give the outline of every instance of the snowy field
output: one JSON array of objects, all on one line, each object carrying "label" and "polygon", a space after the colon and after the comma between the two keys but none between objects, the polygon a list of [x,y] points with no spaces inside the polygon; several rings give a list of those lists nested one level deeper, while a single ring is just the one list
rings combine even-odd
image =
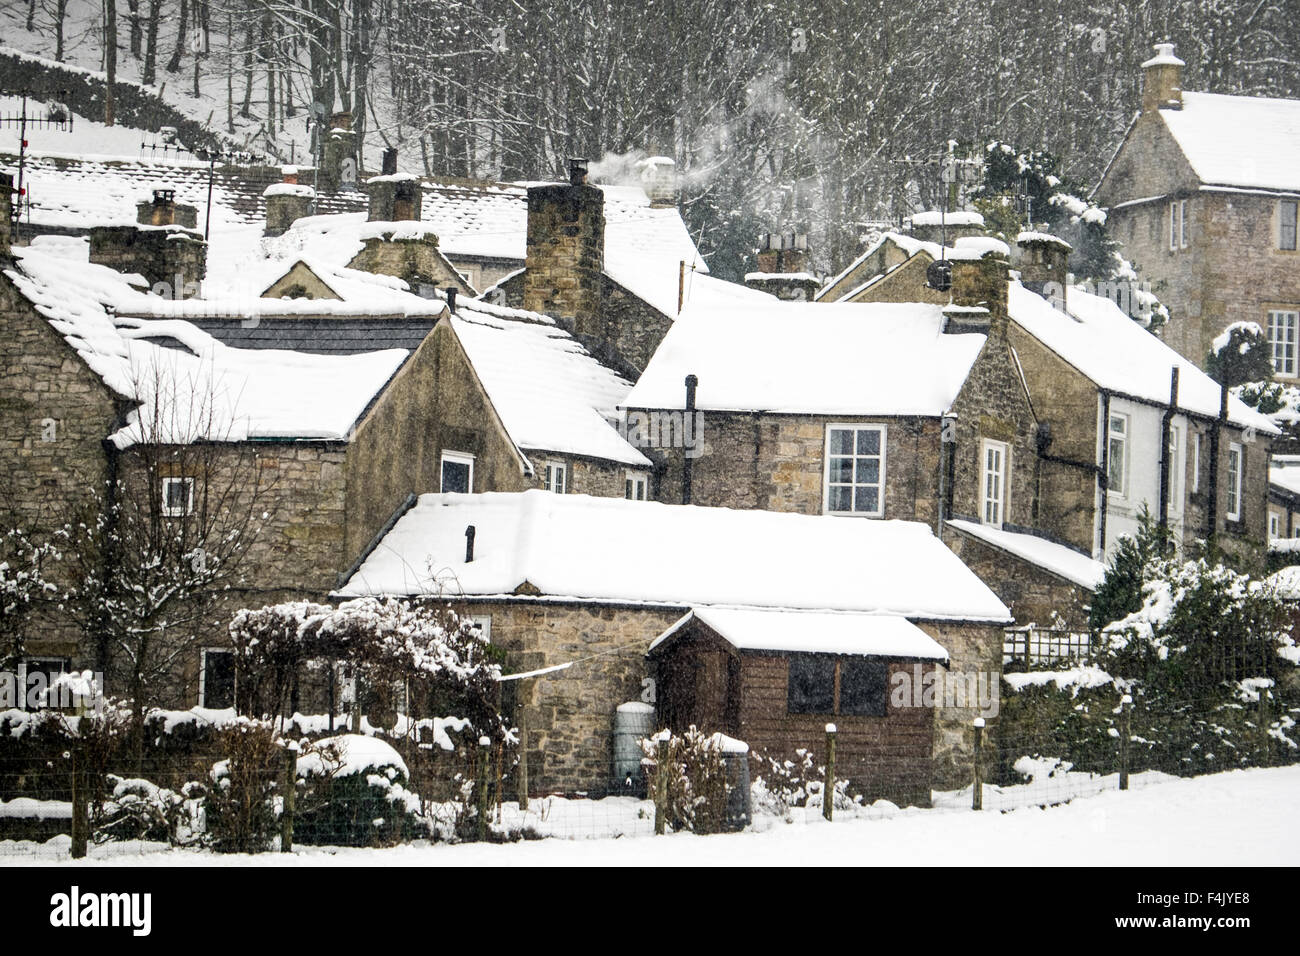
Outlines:
[{"label": "snowy field", "polygon": [[[1294,865],[1300,858],[1300,819],[1295,808],[1300,791],[1300,765],[1285,768],[1245,770],[1188,779],[1144,775],[1129,792],[1096,791],[1102,780],[1065,805],[976,812],[954,806],[957,795],[937,801],[949,805],[930,810],[871,808],[857,818],[841,818],[830,824],[811,814],[789,823],[761,817],[753,831],[720,836],[606,837],[581,840],[549,839],[505,845],[411,845],[388,849],[302,848],[291,854],[270,853],[254,856],[224,856],[147,844],[121,844],[91,848],[91,859],[74,863],[67,856],[67,836],[42,844],[0,842],[0,863],[11,865],[309,865],[513,865],[888,865],[1058,865],[1067,860],[1073,865]],[[610,820],[622,813],[644,833],[644,802],[615,799],[622,811],[609,810]],[[986,805],[1023,804],[1033,791],[991,796]],[[552,807],[558,823],[566,811]]]}]

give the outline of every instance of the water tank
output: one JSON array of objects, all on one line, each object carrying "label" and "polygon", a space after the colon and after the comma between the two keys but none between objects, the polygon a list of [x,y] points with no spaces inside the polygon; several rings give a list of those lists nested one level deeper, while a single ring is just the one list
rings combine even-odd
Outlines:
[{"label": "water tank", "polygon": [[645,781],[641,763],[644,754],[639,741],[654,734],[655,710],[653,705],[637,701],[624,703],[617,708],[614,719],[613,742],[613,792],[643,795],[645,791]]}]

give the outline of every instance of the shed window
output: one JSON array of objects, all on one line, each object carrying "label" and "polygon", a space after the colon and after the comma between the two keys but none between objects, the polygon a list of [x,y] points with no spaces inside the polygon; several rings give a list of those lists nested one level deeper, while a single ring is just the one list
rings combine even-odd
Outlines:
[{"label": "shed window", "polygon": [[788,700],[788,712],[792,714],[829,714],[834,712],[834,681],[836,662],[833,657],[808,654],[792,654],[789,659]]},{"label": "shed window", "polygon": [[868,716],[886,716],[887,706],[888,662],[880,658],[846,657],[839,658],[828,655],[808,654],[790,654],[788,661],[788,712],[792,714],[814,714]]},{"label": "shed window", "polygon": [[167,517],[182,517],[193,513],[194,503],[194,479],[190,477],[168,477],[162,479],[162,514]]}]

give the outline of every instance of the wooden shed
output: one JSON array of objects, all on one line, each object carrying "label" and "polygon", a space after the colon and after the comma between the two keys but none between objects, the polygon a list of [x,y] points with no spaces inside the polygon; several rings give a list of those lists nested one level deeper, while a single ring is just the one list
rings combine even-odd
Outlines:
[{"label": "wooden shed", "polygon": [[869,801],[882,798],[904,805],[929,806],[935,708],[921,705],[923,683],[935,681],[934,668],[947,665],[948,652],[914,623],[898,615],[773,609],[696,607],[654,641],[646,655],[656,676],[659,722],[681,732],[692,724],[707,732],[719,731],[747,742],[754,754],[790,760],[801,747],[812,751],[819,767],[825,765],[825,725],[837,725],[836,775]]}]

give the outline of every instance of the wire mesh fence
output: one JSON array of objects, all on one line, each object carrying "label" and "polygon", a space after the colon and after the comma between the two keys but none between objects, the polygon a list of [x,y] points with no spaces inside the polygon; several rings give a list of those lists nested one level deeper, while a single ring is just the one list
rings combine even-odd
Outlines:
[{"label": "wire mesh fence", "polygon": [[[153,751],[144,759],[100,754],[83,741],[4,734],[0,747],[0,856],[9,861],[64,857],[78,849],[95,859],[165,850],[256,853],[306,847],[392,847],[447,842],[644,838],[692,826],[668,813],[650,761],[647,778],[608,793],[521,792],[517,761],[509,745],[461,740],[450,751],[415,740],[384,739],[383,735],[289,739],[251,729],[227,731],[214,746]],[[1131,702],[1096,708],[1066,724],[1033,729],[1024,717],[991,721],[935,758],[930,788],[917,800],[888,798],[913,786],[915,769],[866,757],[857,765],[830,762],[827,741],[811,741],[803,756],[784,762],[748,755],[744,774],[729,777],[721,799],[730,800],[744,787],[749,829],[832,820],[886,820],[905,814],[936,812],[1002,812],[1062,805],[1111,791],[1143,789],[1212,770],[1300,763],[1293,730],[1299,712],[1262,697],[1225,706],[1218,698],[1159,707]],[[689,780],[695,798],[709,800],[707,782]]]}]

